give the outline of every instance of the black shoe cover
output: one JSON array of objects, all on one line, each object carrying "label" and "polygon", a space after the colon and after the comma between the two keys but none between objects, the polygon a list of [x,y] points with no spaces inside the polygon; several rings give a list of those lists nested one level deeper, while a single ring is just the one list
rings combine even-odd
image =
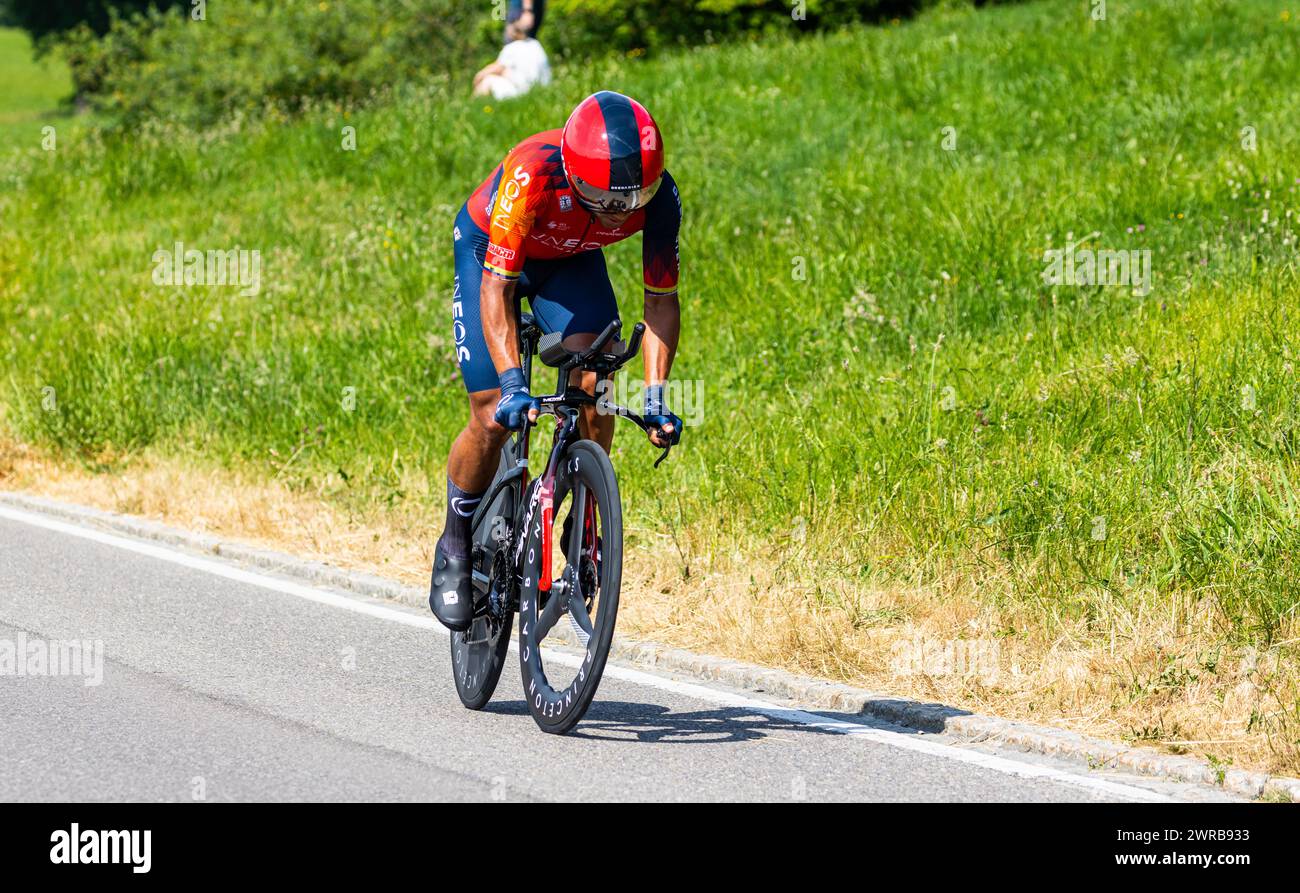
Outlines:
[{"label": "black shoe cover", "polygon": [[441,623],[452,631],[464,631],[471,626],[473,615],[472,561],[468,558],[458,559],[446,555],[440,542],[435,551],[435,559],[431,578],[430,605],[432,612]]}]

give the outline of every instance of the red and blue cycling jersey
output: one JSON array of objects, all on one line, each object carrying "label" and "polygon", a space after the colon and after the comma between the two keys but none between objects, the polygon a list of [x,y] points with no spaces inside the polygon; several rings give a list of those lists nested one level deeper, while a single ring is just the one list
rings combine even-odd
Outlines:
[{"label": "red and blue cycling jersey", "polygon": [[679,269],[678,238],[681,220],[680,196],[672,176],[665,170],[661,187],[646,207],[637,211],[618,227],[607,228],[580,206],[565,177],[560,150],[561,129],[538,133],[515,146],[496,170],[475,190],[466,205],[473,222],[489,236],[483,267],[488,274],[507,280],[518,280],[527,259],[552,260],[597,250],[643,231],[643,281],[647,294],[674,295],[677,291]]}]

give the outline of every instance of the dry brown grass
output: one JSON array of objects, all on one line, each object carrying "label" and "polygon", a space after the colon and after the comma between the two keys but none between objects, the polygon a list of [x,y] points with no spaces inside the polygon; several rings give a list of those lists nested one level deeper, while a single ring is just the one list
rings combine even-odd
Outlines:
[{"label": "dry brown grass", "polygon": [[[999,597],[1018,582],[997,569],[955,572],[943,579],[882,587],[831,577],[800,558],[813,544],[779,539],[775,557],[762,562],[713,540],[709,531],[687,530],[668,536],[653,531],[631,531],[620,629],[634,636],[1001,716],[1049,724],[1112,740],[1136,741],[1212,758],[1237,767],[1296,773],[1300,770],[1295,709],[1300,697],[1296,636],[1266,651],[1225,647],[1209,603],[1167,593],[1138,594],[1085,621],[1064,619],[1023,600]],[[346,511],[323,494],[300,492],[219,469],[198,469],[145,454],[104,475],[56,462],[26,447],[0,441],[0,488],[28,491],[270,547],[422,585],[441,520],[406,503],[361,514]]]}]

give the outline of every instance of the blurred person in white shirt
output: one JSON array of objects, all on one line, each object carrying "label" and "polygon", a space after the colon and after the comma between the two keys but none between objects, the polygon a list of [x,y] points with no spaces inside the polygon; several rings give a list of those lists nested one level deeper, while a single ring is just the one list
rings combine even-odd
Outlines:
[{"label": "blurred person in white shirt", "polygon": [[536,85],[545,86],[551,82],[551,71],[546,53],[537,40],[526,36],[526,31],[512,22],[506,29],[513,39],[504,46],[496,60],[479,71],[474,77],[473,96],[491,96],[499,101],[523,95]]}]

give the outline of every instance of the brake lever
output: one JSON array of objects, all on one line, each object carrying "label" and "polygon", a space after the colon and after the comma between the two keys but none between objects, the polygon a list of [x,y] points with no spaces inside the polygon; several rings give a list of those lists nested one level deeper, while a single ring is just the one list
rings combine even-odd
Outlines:
[{"label": "brake lever", "polygon": [[[644,431],[648,433],[655,427],[646,422],[643,416],[624,409],[624,414]],[[653,464],[656,469],[667,457],[673,446],[671,442],[663,450],[660,456]]]}]

